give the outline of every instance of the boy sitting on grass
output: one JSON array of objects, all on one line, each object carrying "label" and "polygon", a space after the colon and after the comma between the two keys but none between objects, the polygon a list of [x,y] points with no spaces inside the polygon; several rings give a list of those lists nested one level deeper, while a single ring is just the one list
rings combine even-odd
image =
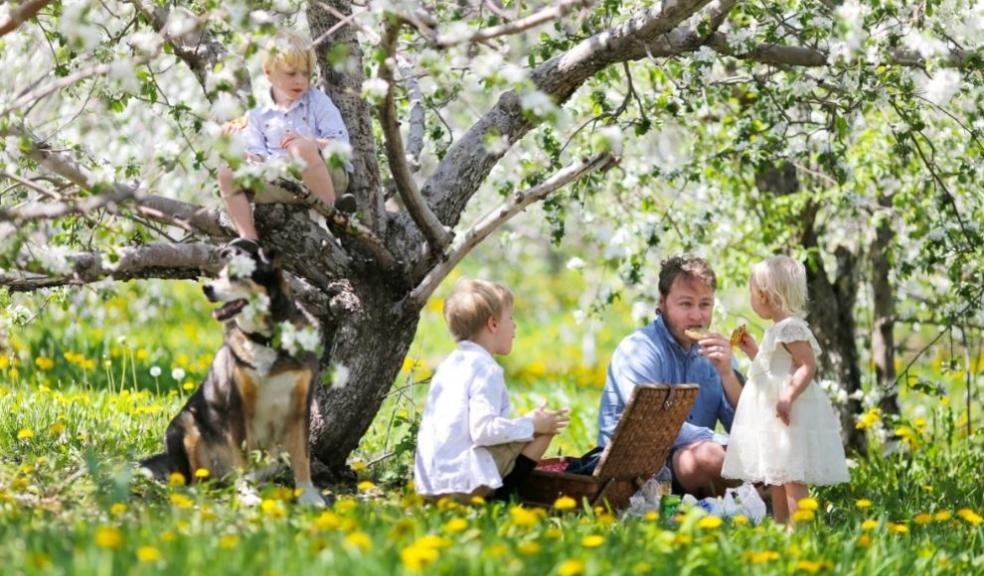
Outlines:
[{"label": "boy sitting on grass", "polygon": [[[348,185],[350,164],[344,169],[329,168],[321,152],[333,140],[349,143],[349,136],[339,111],[330,98],[322,91],[309,85],[316,57],[308,42],[291,32],[281,31],[270,41],[263,54],[263,70],[271,85],[269,100],[250,110],[243,128],[246,154],[249,161],[258,162],[270,157],[285,156],[303,162],[302,178],[305,185],[327,205],[349,212],[356,210],[354,197],[343,194]],[[226,165],[219,168],[219,189],[234,225],[241,238],[258,241],[249,197],[236,185],[233,170]],[[233,124],[229,129],[237,130]]]},{"label": "boy sitting on grass", "polygon": [[458,344],[456,350],[442,362],[432,379],[419,432],[415,460],[415,485],[417,492],[430,499],[446,496],[464,502],[475,496],[497,500],[510,499],[527,478],[545,452],[553,437],[569,424],[568,409],[548,410],[546,404],[521,417],[509,418],[510,404],[501,368],[493,358],[492,354],[507,355],[511,352],[515,329],[512,314],[513,294],[499,283],[463,278],[456,283],[453,294],[444,302],[444,315],[450,331]]}]

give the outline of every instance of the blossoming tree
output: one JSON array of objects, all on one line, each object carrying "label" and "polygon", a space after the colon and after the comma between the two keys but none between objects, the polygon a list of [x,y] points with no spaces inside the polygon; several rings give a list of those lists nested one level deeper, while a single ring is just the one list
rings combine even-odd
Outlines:
[{"label": "blossoming tree", "polygon": [[[351,218],[331,212],[295,185],[300,204],[257,205],[257,226],[265,243],[281,251],[296,294],[321,323],[325,386],[319,390],[311,443],[324,474],[340,469],[368,427],[401,366],[425,303],[443,279],[472,249],[533,203],[542,203],[553,238],[563,238],[566,222],[584,240],[606,245],[605,265],[618,270],[608,294],[651,279],[658,249],[691,249],[710,255],[725,274],[742,278],[748,259],[783,248],[809,263],[815,325],[831,353],[829,369],[854,393],[861,385],[854,323],[860,275],[873,290],[882,355],[877,358],[886,397],[895,385],[892,327],[898,290],[920,293],[928,321],[945,324],[979,309],[982,282],[981,119],[981,44],[984,7],[980,1],[871,2],[824,0],[741,1],[721,0],[502,2],[495,0],[429,3],[367,0],[200,2],[189,8],[145,0],[91,3],[27,0],[0,8],[1,134],[0,284],[16,292],[143,278],[187,279],[211,275],[218,269],[217,248],[234,235],[216,203],[215,171],[221,162],[232,162],[244,187],[275,179],[274,166],[249,166],[221,127],[255,102],[256,51],[278,26],[307,27],[317,52],[322,87],[340,108],[351,136],[351,147],[334,147],[332,162],[351,160],[358,213]],[[920,281],[930,277],[949,283],[958,295]]]}]

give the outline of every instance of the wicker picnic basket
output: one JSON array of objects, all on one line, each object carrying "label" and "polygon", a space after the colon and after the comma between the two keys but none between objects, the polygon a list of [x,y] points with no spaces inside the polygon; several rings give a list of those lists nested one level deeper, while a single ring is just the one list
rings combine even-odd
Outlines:
[{"label": "wicker picnic basket", "polygon": [[585,498],[593,505],[606,503],[614,509],[627,507],[630,498],[647,479],[660,469],[699,392],[699,386],[694,384],[668,385],[651,385],[636,386],[621,417],[611,440],[604,451],[592,475],[535,470],[519,490],[521,499],[528,504],[548,506],[564,494],[577,500]]}]

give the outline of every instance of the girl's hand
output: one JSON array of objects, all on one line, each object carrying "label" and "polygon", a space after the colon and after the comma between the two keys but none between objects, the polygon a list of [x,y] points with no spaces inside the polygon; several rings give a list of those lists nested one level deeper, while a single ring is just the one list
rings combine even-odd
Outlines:
[{"label": "girl's hand", "polygon": [[570,420],[569,413],[569,409],[549,410],[545,402],[530,413],[533,421],[534,429],[534,434],[556,434],[568,426]]},{"label": "girl's hand", "polygon": [[738,346],[750,359],[754,359],[757,355],[759,348],[757,342],[751,334],[746,331],[743,332],[739,341],[738,342]]},{"label": "girl's hand", "polygon": [[786,426],[790,426],[790,417],[792,404],[793,400],[792,395],[785,391],[780,394],[779,400],[776,407],[776,415]]}]

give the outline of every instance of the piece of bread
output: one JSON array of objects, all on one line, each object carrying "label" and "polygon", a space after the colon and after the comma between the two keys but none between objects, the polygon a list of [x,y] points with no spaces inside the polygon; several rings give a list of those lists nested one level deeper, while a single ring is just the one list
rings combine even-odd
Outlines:
[{"label": "piece of bread", "polygon": [[747,332],[745,324],[741,324],[734,330],[732,332],[730,336],[730,343],[732,347],[737,346],[740,342],[742,338]]},{"label": "piece of bread", "polygon": [[689,338],[696,341],[705,338],[709,335],[709,331],[705,329],[701,328],[688,328],[684,330],[684,334]]}]

